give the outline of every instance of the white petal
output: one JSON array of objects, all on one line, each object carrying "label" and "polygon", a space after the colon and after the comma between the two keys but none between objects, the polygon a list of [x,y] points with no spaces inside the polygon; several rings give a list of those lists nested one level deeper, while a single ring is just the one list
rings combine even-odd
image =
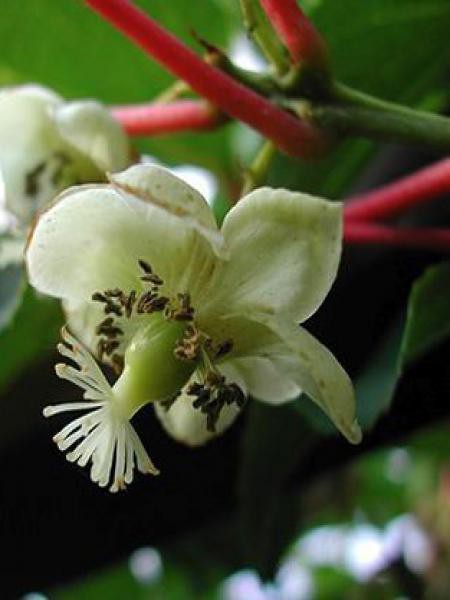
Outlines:
[{"label": "white petal", "polygon": [[194,215],[187,220],[153,203],[143,201],[129,194],[124,194],[114,188],[99,185],[74,188],[61,195],[59,201],[41,215],[31,236],[26,256],[30,280],[33,286],[42,292],[76,302],[87,301],[94,292],[117,287],[124,291],[141,290],[141,285],[138,259],[146,260],[164,281],[162,292],[190,291],[194,307],[195,293],[210,294],[210,274],[215,268],[216,257],[210,243],[202,234],[202,227],[197,227]]},{"label": "white petal", "polygon": [[287,372],[292,367],[287,363],[291,362],[290,357],[276,357],[268,358],[256,356],[229,360],[220,364],[220,370],[229,382],[234,382],[247,394],[258,400],[272,404],[280,404],[295,399],[302,393],[297,383],[288,377]]},{"label": "white petal", "polygon": [[52,116],[61,135],[66,141],[94,162],[101,171],[114,171],[126,168],[130,161],[130,149],[127,137],[118,123],[110,114],[104,106],[94,101],[77,101],[63,104],[55,108]]},{"label": "white petal", "polygon": [[[165,430],[172,438],[189,446],[194,447],[202,445],[214,438],[220,435],[232,424],[240,413],[241,409],[235,404],[223,407],[216,425],[216,432],[214,433],[207,430],[206,425],[206,416],[198,409],[193,408],[192,404],[195,398],[182,392],[173,404],[168,411],[159,403],[154,403],[155,411]],[[199,380],[195,372],[186,387]]]},{"label": "white petal", "polygon": [[356,410],[354,390],[350,378],[331,352],[303,328],[279,321],[277,325],[277,333],[283,339],[286,346],[286,353],[290,350],[293,360],[284,362],[282,366],[285,370],[286,377],[296,382],[299,387],[324,411],[334,424],[351,443],[359,443],[362,434],[356,418]]},{"label": "white petal", "polygon": [[86,161],[63,141],[51,117],[51,111],[62,102],[59,97],[48,90],[35,86],[26,86],[19,88],[10,88],[0,93],[0,168],[4,182],[6,207],[22,221],[27,222],[32,218],[37,209],[45,205],[62,189],[80,179],[81,175],[90,180],[97,178],[98,170],[94,165]]},{"label": "white petal", "polygon": [[221,306],[230,313],[258,313],[264,315],[276,314],[301,322],[315,312],[326,296],[335,278],[341,254],[342,226],[342,212],[341,205],[303,194],[280,189],[261,188],[246,196],[230,211],[225,219],[222,230],[230,255],[230,260],[224,268],[220,279],[221,295]]},{"label": "white petal", "polygon": [[121,192],[132,195],[184,221],[186,225],[196,229],[214,245],[219,254],[224,253],[223,239],[217,228],[215,217],[207,202],[197,190],[165,168],[156,165],[146,164],[140,164],[131,167],[123,172],[110,175],[110,182]]}]

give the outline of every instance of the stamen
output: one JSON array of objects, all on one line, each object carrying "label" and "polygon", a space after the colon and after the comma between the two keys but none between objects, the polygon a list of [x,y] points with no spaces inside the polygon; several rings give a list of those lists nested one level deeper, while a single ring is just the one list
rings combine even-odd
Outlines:
[{"label": "stamen", "polygon": [[215,433],[217,424],[222,410],[225,405],[230,405],[234,403],[240,408],[244,406],[246,401],[246,397],[240,388],[234,383],[226,384],[225,378],[214,370],[207,372],[203,383],[193,382],[187,389],[187,394],[194,397],[193,408],[200,410],[206,417],[206,427],[208,431]]},{"label": "stamen", "polygon": [[114,492],[122,490],[133,480],[133,472],[136,467],[141,472],[156,475],[160,472],[154,466],[131,424],[121,413],[117,406],[113,390],[90,353],[64,328],[61,335],[65,343],[57,346],[62,355],[76,363],[78,369],[66,364],[60,364],[56,366],[57,375],[74,383],[84,390],[83,398],[89,401],[65,403],[46,407],[43,412],[46,417],[65,412],[88,410],[88,413],[76,418],[57,433],[53,439],[62,452],[74,448],[65,455],[69,461],[85,467],[90,461],[92,465],[90,475],[93,481],[104,487],[110,483],[109,491]]},{"label": "stamen", "polygon": [[114,314],[117,316],[122,316],[122,307],[120,302],[115,294],[116,290],[106,290],[104,293],[98,292],[93,293],[91,297],[93,301],[96,301],[105,304],[104,309],[105,314]]},{"label": "stamen", "polygon": [[132,290],[128,295],[124,294],[121,295],[120,300],[121,303],[125,310],[125,315],[128,319],[131,317],[133,308],[136,301],[136,291]]},{"label": "stamen", "polygon": [[176,301],[172,302],[167,308],[166,313],[166,318],[178,321],[192,321],[194,317],[194,309],[191,304],[190,297],[190,293],[178,293]]},{"label": "stamen", "polygon": [[200,355],[201,347],[201,335],[195,326],[191,325],[185,328],[182,340],[178,340],[174,350],[174,354],[179,360],[186,361],[196,361]]},{"label": "stamen", "polygon": [[139,299],[137,305],[137,311],[139,314],[146,313],[150,314],[150,313],[163,311],[170,299],[158,295],[152,291],[147,291],[142,294]]},{"label": "stamen", "polygon": [[96,327],[95,332],[98,335],[104,335],[109,338],[114,338],[118,335],[123,335],[123,330],[118,327],[113,325],[114,321],[112,317],[109,317],[103,321]]}]

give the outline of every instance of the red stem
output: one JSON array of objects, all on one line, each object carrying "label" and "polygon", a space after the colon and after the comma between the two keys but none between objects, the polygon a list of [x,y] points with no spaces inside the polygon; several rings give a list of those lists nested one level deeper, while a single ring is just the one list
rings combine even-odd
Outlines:
[{"label": "red stem", "polygon": [[346,219],[353,219],[361,221],[377,220],[395,217],[417,205],[424,203],[439,196],[450,192],[450,159],[447,158],[437,162],[399,180],[370,192],[360,195],[351,199],[344,209]]},{"label": "red stem", "polygon": [[344,241],[349,244],[371,244],[412,248],[421,248],[438,251],[450,251],[450,229],[436,228],[416,228],[400,229],[389,226],[359,222],[351,220],[345,220],[344,225]]},{"label": "red stem", "polygon": [[164,104],[157,103],[137,105],[115,106],[110,109],[112,114],[120,123],[126,132],[132,136],[145,136],[163,134],[192,130],[210,130],[219,124],[220,120],[218,112],[208,103],[204,101],[188,100],[181,100],[170,103]]},{"label": "red stem", "polygon": [[274,142],[279,148],[292,155],[307,158],[320,154],[326,146],[323,134],[310,124],[302,122],[215,67],[205,62],[170,33],[165,30],[139,9],[127,0],[85,0],[87,4],[109,21],[152,57],[176,76],[187,82],[192,89],[231,116],[244,122]]},{"label": "red stem", "polygon": [[323,38],[310,21],[302,11],[295,0],[260,0],[262,6],[268,18],[287,48],[294,63],[303,62],[314,67],[321,69],[326,68],[328,61],[328,56],[326,44]]}]

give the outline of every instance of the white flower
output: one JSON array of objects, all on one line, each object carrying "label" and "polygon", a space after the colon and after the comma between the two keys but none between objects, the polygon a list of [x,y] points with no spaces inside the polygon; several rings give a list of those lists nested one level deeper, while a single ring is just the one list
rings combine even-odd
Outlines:
[{"label": "white flower", "polygon": [[35,85],[18,86],[0,90],[0,170],[4,187],[3,194],[5,207],[18,218],[21,223],[29,223],[38,209],[46,205],[57,193],[76,183],[105,181],[105,172],[124,169],[130,164],[130,151],[127,138],[120,126],[102,105],[94,101],[65,102],[61,97],[48,89]]},{"label": "white flower", "polygon": [[119,377],[111,388],[87,350],[66,332],[61,350],[80,367],[57,366],[57,373],[84,388],[86,402],[46,408],[46,415],[68,410],[94,409],[65,427],[55,438],[62,450],[83,440],[68,456],[83,466],[92,459],[92,479],[105,486],[112,479],[112,492],[130,482],[135,454],[140,471],[156,472],[128,422],[138,409],[152,401],[164,427],[173,437],[191,445],[201,444],[224,430],[235,419],[247,396],[275,405],[297,398],[302,391],[318,404],[351,442],[359,442],[361,434],[355,419],[354,391],[348,376],[330,352],[298,325],[318,309],[335,279],[341,252],[342,206],[300,193],[262,188],[246,196],[229,212],[219,232],[210,208],[198,192],[161,167],[139,165],[111,177],[110,185],[88,185],[66,191],[38,220],[26,252],[30,281],[38,290],[63,299],[71,331],[93,352],[116,368]]}]

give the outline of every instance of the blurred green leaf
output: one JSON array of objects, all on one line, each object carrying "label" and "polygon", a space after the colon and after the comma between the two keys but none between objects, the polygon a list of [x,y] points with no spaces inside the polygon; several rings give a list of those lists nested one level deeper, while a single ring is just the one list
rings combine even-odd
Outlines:
[{"label": "blurred green leaf", "polygon": [[250,563],[254,567],[265,577],[271,576],[281,553],[287,546],[295,532],[298,515],[297,497],[286,497],[285,485],[289,476],[314,438],[314,435],[304,421],[298,417],[291,406],[272,407],[253,401],[248,411],[246,426],[243,439],[242,454],[238,479],[238,492],[240,503],[242,544],[245,552],[244,559],[246,564]]},{"label": "blurred green leaf", "polygon": [[446,262],[430,268],[414,284],[410,297],[408,306],[407,319],[401,351],[400,359],[403,369],[450,336],[450,263]]},{"label": "blurred green leaf", "polygon": [[[0,35],[2,42],[2,54],[0,60],[0,83],[6,84],[35,81],[55,89],[67,98],[94,97],[107,103],[127,103],[149,101],[173,81],[172,77],[79,0],[27,0],[27,3],[3,2]],[[197,51],[202,52],[192,33],[194,32],[220,46],[227,47],[235,28],[240,26],[232,12],[222,2],[169,2],[163,0],[137,2],[150,15]],[[169,162],[193,162],[214,170],[220,175],[230,162],[230,147],[227,128],[216,133],[196,135],[170,136],[139,141],[139,149],[157,155],[161,160]],[[43,34],[43,23],[50,34]]]},{"label": "blurred green leaf", "polygon": [[395,326],[391,329],[375,350],[366,366],[356,380],[355,385],[357,400],[358,419],[364,431],[370,429],[381,415],[388,410],[400,375],[398,361],[403,329],[403,321],[398,321]]},{"label": "blurred green leaf", "polygon": [[23,302],[9,327],[0,334],[0,348],[7,348],[7,352],[3,352],[0,367],[0,391],[4,390],[11,381],[29,364],[37,359],[43,359],[55,350],[55,343],[58,338],[58,331],[62,323],[61,310],[58,301],[38,296],[31,288],[27,288]]},{"label": "blurred green leaf", "polygon": [[20,304],[25,284],[24,281],[24,272],[22,264],[15,263],[0,267],[0,332],[9,324]]},{"label": "blurred green leaf", "polygon": [[[83,600],[89,598],[96,598],[104,600],[123,600],[129,598],[135,600],[145,600],[150,598],[154,600],[213,600],[218,597],[217,588],[226,575],[226,571],[215,563],[211,554],[205,554],[202,550],[202,546],[196,535],[177,541],[169,547],[161,549],[162,567],[160,573],[156,569],[146,582],[145,573],[141,578],[135,576],[132,569],[133,555],[130,560],[89,575],[81,580],[55,590],[49,596],[55,600]],[[180,561],[180,551],[185,560]],[[188,547],[190,552],[185,553]]]},{"label": "blurred green leaf", "polygon": [[[448,32],[450,28],[450,3],[446,0],[364,0],[316,1],[312,0],[304,5],[315,23],[328,42],[333,66],[337,77],[347,84],[389,100],[400,101],[414,106],[425,106],[438,110],[443,107],[442,101],[448,94],[447,70],[450,58],[450,47],[448,43]],[[271,173],[271,184],[305,191],[333,198],[338,198],[349,192],[355,178],[374,153],[376,146],[366,141],[350,140],[338,146],[330,155],[315,163],[300,163],[280,156]]]},{"label": "blurred green leaf", "polygon": [[6,327],[11,320],[21,301],[25,285],[23,262],[23,248],[24,242],[22,238],[11,234],[6,231],[0,235],[0,331]]},{"label": "blurred green leaf", "polygon": [[[354,382],[357,401],[357,409],[358,421],[364,431],[370,430],[380,416],[387,411],[391,403],[400,374],[398,363],[403,327],[403,321],[399,320],[381,341],[370,356],[366,365]],[[323,435],[336,435],[336,429],[330,421],[316,405],[301,396],[294,404],[296,411],[306,418],[313,428]]]}]

